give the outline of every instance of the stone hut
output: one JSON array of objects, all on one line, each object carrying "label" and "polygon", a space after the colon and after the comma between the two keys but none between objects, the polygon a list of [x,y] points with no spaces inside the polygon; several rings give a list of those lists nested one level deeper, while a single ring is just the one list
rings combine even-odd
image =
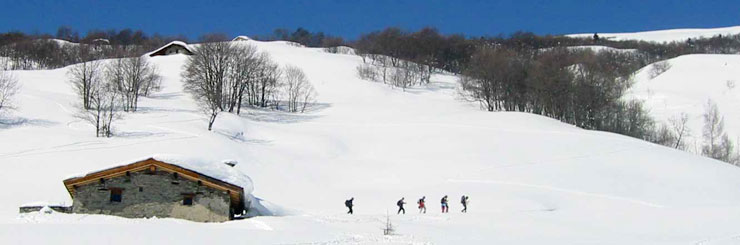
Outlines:
[{"label": "stone hut", "polygon": [[189,46],[189,45],[181,41],[173,41],[148,54],[150,57],[177,54],[193,55],[193,51]]},{"label": "stone hut", "polygon": [[252,191],[251,180],[230,165],[219,163],[183,160],[169,157],[153,157],[147,159],[66,179],[64,185],[73,199],[72,212],[77,213],[114,215],[131,218],[169,217],[201,222],[221,222],[231,220],[247,211],[248,203],[248,196]]}]

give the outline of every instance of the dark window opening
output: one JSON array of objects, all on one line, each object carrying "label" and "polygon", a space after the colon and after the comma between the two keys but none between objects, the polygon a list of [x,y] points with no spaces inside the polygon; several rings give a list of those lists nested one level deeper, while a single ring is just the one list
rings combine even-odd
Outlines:
[{"label": "dark window opening", "polygon": [[177,180],[179,176],[178,173],[174,172],[176,173],[173,173],[173,179]]},{"label": "dark window opening", "polygon": [[191,195],[188,195],[184,196],[182,204],[186,206],[192,206],[193,204],[193,196]]},{"label": "dark window opening", "polygon": [[200,180],[198,180],[197,184],[199,185],[197,186],[202,186],[202,181]]},{"label": "dark window opening", "polygon": [[172,181],[171,184],[175,185],[179,185],[179,182],[176,181]]},{"label": "dark window opening", "polygon": [[122,200],[122,189],[118,188],[111,188],[110,191],[110,202],[119,202],[119,204]]},{"label": "dark window opening", "polygon": [[143,192],[143,187],[139,187],[139,192]]},{"label": "dark window opening", "polygon": [[105,183],[105,179],[104,178],[100,178],[99,181],[100,184],[104,184]]}]

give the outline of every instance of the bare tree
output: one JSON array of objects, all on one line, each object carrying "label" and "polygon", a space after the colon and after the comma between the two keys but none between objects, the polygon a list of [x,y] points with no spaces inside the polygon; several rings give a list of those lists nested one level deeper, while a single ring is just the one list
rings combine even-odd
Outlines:
[{"label": "bare tree", "polygon": [[139,97],[144,93],[145,88],[149,89],[153,84],[157,84],[160,78],[157,73],[157,68],[152,64],[148,62],[146,58],[139,56],[140,57],[129,58],[125,59],[123,63],[124,79],[122,85],[120,88],[125,101],[123,109],[126,111],[137,111]]},{"label": "bare tree", "polygon": [[109,79],[94,79],[89,85],[88,104],[89,102],[88,108],[80,107],[80,112],[75,116],[81,119],[88,122],[96,128],[96,137],[111,137],[113,130],[113,122],[121,117],[120,111],[121,105],[120,93],[115,84],[111,83]]},{"label": "bare tree", "polygon": [[256,76],[259,57],[255,46],[251,45],[243,45],[239,43],[235,44],[232,44],[233,51],[230,67],[226,81],[225,89],[227,95],[226,106],[229,112],[233,112],[236,107],[238,115],[240,112],[242,99],[249,83],[253,81]]},{"label": "bare tree", "polygon": [[208,125],[208,129],[210,132],[219,112],[224,110],[223,104],[229,100],[223,97],[224,86],[227,86],[226,81],[230,65],[231,47],[229,43],[223,42],[211,42],[202,44],[195,50],[194,55],[189,56],[185,66],[185,71],[181,74],[184,83],[184,87],[198,103],[204,112],[209,116]]},{"label": "bare tree", "polygon": [[726,162],[729,162],[732,151],[733,145],[724,131],[724,121],[719,112],[718,108],[714,102],[709,99],[705,107],[705,112],[703,115],[704,120],[703,135],[704,142],[702,146],[702,155]]},{"label": "bare tree", "polygon": [[289,112],[304,112],[308,104],[312,103],[314,101],[316,94],[315,90],[301,69],[295,66],[286,66],[284,69],[283,83],[282,81],[283,92],[287,101]]},{"label": "bare tree", "polygon": [[0,71],[0,114],[4,110],[11,109],[13,106],[12,99],[17,92],[19,91],[20,87],[16,79],[13,75],[8,72]]},{"label": "bare tree", "polygon": [[84,62],[70,67],[67,73],[69,81],[73,86],[79,97],[82,101],[82,105],[83,109],[90,109],[91,104],[90,100],[93,92],[93,85],[99,83],[102,78],[100,69],[101,65],[101,62],[97,60],[92,60],[94,61]]},{"label": "bare tree", "polygon": [[141,63],[141,69],[142,73],[141,79],[142,79],[139,91],[139,95],[147,97],[152,94],[151,93],[159,91],[162,89],[162,83],[161,85],[162,78],[159,74],[159,69],[154,64],[147,61],[145,57],[138,57],[145,60]]},{"label": "bare tree", "polygon": [[681,113],[678,117],[673,117],[668,120],[671,126],[671,129],[676,138],[675,144],[673,146],[674,148],[682,150],[687,150],[688,146],[683,140],[687,137],[691,136],[691,131],[688,125],[689,116],[685,113]]}]

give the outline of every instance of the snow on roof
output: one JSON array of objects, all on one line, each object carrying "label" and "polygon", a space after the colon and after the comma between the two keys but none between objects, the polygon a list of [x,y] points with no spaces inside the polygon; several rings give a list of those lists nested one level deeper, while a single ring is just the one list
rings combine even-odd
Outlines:
[{"label": "snow on roof", "polygon": [[93,43],[98,42],[102,42],[110,44],[109,43],[111,42],[107,39],[101,38],[96,39],[92,40]]},{"label": "snow on roof", "polygon": [[192,48],[186,43],[181,41],[173,41],[155,50],[145,54],[147,55],[145,56],[150,56],[150,55],[158,52],[172,45],[176,45],[181,46],[188,50],[189,52],[194,53]]},{"label": "snow on roof", "polygon": [[[149,157],[139,158],[119,164],[103,169],[110,169],[127,165],[149,159],[152,159],[169,164],[175,165],[230,184],[236,185],[242,188],[245,194],[250,194],[253,190],[253,183],[250,177],[235,168],[228,165],[221,161],[216,161],[208,159],[169,154],[159,154]],[[83,177],[102,170],[96,170],[96,171],[69,176],[64,179]]]},{"label": "snow on roof", "polygon": [[231,41],[247,41],[252,39],[247,36],[241,35],[236,37]]}]

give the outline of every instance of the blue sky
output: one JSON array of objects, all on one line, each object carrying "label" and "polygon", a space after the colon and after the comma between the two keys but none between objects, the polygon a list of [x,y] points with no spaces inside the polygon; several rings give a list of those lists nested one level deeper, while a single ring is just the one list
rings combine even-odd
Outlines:
[{"label": "blue sky", "polygon": [[130,28],[144,30],[148,35],[156,32],[167,35],[183,34],[192,38],[208,32],[222,32],[232,35],[259,35],[272,33],[273,29],[281,27],[291,29],[303,27],[311,31],[319,31],[352,39],[356,38],[359,34],[392,26],[413,30],[426,26],[434,26],[444,33],[461,33],[471,36],[509,34],[518,30],[530,31],[540,34],[557,34],[590,32],[624,32],[676,28],[702,28],[740,25],[740,0],[677,0],[673,1],[653,0],[612,0],[569,1],[525,0],[488,1],[390,0],[344,1],[335,0],[293,1],[272,0],[254,1],[205,1],[183,0],[170,2],[150,0],[63,1],[59,0],[0,0],[0,32],[16,30],[54,34],[59,26],[67,25],[83,34],[91,29]]}]

